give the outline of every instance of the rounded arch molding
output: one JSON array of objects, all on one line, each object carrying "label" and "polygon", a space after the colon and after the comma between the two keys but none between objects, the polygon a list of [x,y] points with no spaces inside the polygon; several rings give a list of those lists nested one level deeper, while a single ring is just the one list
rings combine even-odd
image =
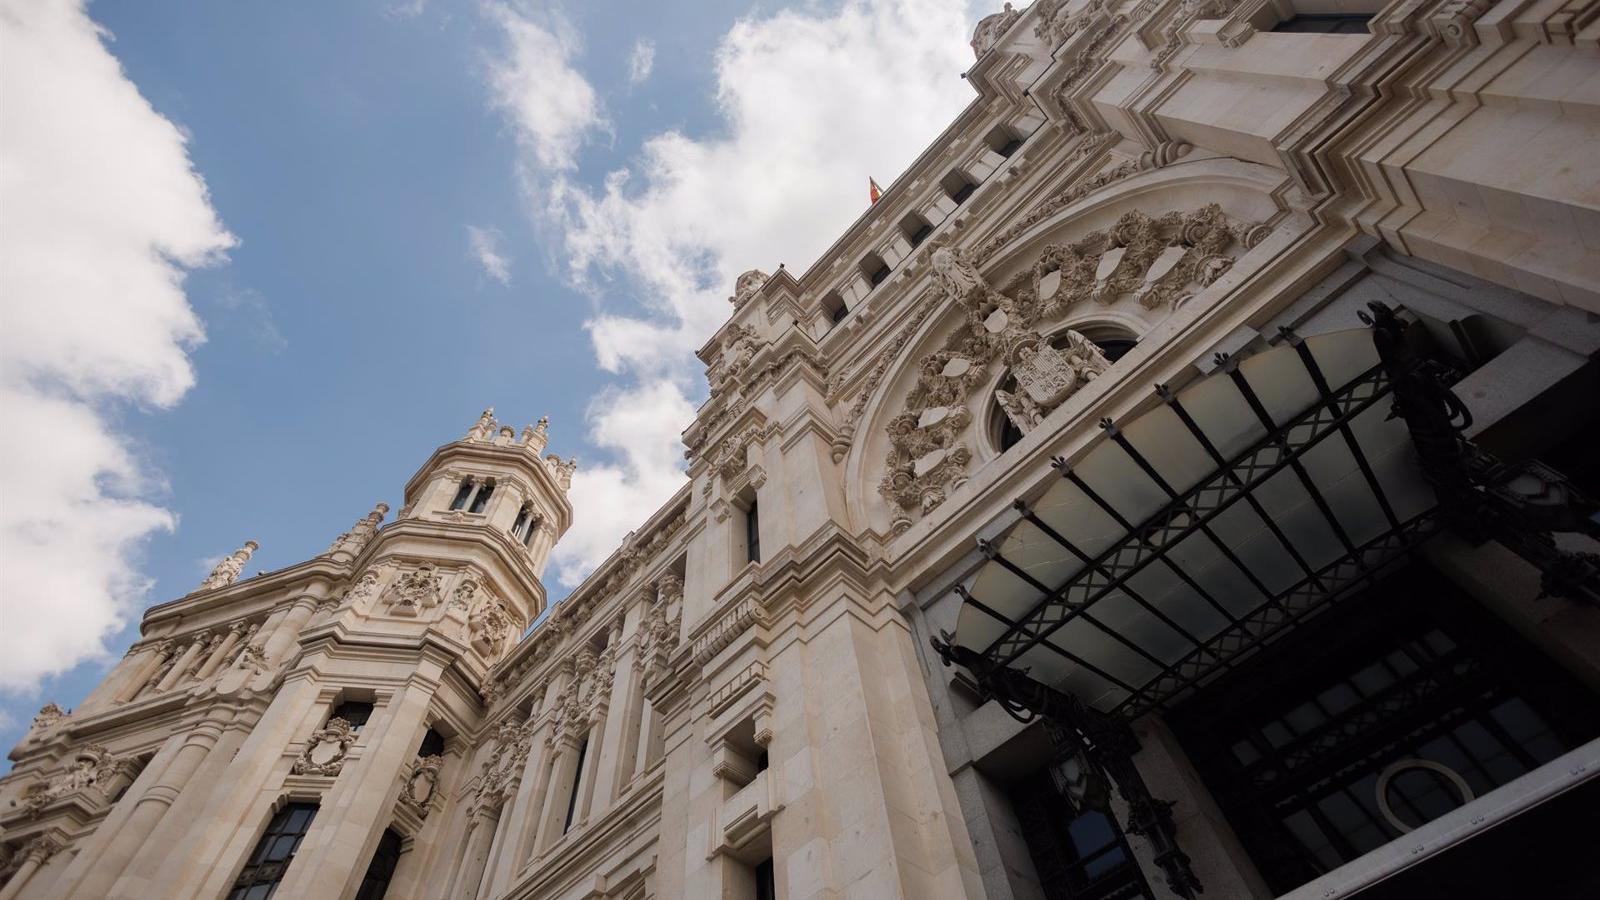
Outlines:
[{"label": "rounded arch molding", "polygon": [[[898,534],[945,505],[948,496],[999,456],[982,436],[991,396],[1019,354],[1047,359],[1029,364],[1042,392],[1026,412],[1052,430],[1071,417],[1050,416],[1055,409],[1083,405],[1070,395],[1091,382],[1092,358],[1066,359],[1071,376],[1057,357],[1028,350],[1027,328],[1054,334],[1081,326],[1101,326],[1142,336],[1179,314],[1208,306],[1231,289],[1240,276],[1230,270],[1270,232],[1311,227],[1311,219],[1286,201],[1290,184],[1284,171],[1235,159],[1212,157],[1143,172],[1113,184],[1027,226],[985,254],[981,262],[963,258],[954,268],[956,279],[932,270],[931,307],[918,319],[862,405],[844,461],[847,501],[853,519],[884,535]],[[1081,291],[1088,272],[1108,276],[1097,299],[1073,300],[1039,317],[1040,288],[1063,290],[1038,274],[1042,258],[1053,248],[1069,247],[1118,229],[1118,237],[1069,256],[1071,289]],[[982,371],[955,373],[963,364],[950,362],[954,342],[986,321],[985,358],[967,360]],[[948,391],[926,403],[931,383],[953,377],[961,381],[954,403]],[[983,287],[961,295],[962,270],[976,277]],[[991,310],[1011,300],[1004,323],[995,323]],[[977,299],[985,290],[1001,295],[1001,301]],[[929,246],[922,257],[927,263],[941,247]],[[960,256],[967,250],[957,241],[946,244]],[[1119,259],[1106,263],[1106,252],[1120,248]],[[1033,310],[1015,308],[1022,294]],[[1183,227],[1201,241],[1183,240]],[[1215,247],[1224,229],[1229,240]]]}]

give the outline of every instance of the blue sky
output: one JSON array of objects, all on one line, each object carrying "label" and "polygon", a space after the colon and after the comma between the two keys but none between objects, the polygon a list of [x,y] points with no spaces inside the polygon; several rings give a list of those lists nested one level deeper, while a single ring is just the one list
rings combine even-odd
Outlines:
[{"label": "blue sky", "polygon": [[438,445],[458,437],[486,404],[517,426],[550,415],[553,452],[578,455],[577,519],[546,578],[560,598],[682,482],[679,434],[705,393],[693,352],[726,317],[734,275],[750,267],[802,269],[865,209],[868,174],[887,185],[973,96],[957,76],[972,60],[966,41],[980,10],[937,0],[867,0],[801,5],[730,3],[97,3],[2,1],[8,19],[4,79],[9,101],[0,142],[6,214],[0,222],[0,383],[6,426],[0,438],[0,555],[9,581],[0,600],[0,744],[10,747],[46,698],[74,706],[137,635],[138,610],[194,588],[214,560],[252,537],[262,545],[246,572],[279,568],[313,555],[381,499],[398,508],[403,483]]}]

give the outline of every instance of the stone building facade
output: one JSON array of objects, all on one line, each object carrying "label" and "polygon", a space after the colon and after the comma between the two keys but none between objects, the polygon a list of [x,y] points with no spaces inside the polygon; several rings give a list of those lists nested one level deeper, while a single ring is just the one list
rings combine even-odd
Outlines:
[{"label": "stone building facade", "polygon": [[689,481],[564,602],[547,611],[542,575],[550,550],[577,514],[566,497],[574,463],[547,452],[545,422],[516,431],[485,412],[462,440],[442,445],[406,485],[397,515],[381,503],[315,559],[246,579],[247,542],[192,593],[148,610],[139,641],[81,706],[41,710],[0,787],[0,898],[846,898],[1502,896],[1511,882],[1552,897],[1596,895],[1583,850],[1600,788],[1600,557],[1596,548],[1600,423],[1600,5],[1591,0],[1043,0],[978,23],[970,105],[807,273],[751,271],[737,280],[729,320],[701,350],[711,395],[684,432]]}]

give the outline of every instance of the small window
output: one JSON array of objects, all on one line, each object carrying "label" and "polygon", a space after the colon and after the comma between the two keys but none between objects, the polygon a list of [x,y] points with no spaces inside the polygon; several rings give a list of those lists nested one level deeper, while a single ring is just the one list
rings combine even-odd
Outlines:
[{"label": "small window", "polygon": [[859,269],[874,288],[888,278],[891,272],[890,268],[878,254],[872,253],[863,258],[859,265]]},{"label": "small window", "polygon": [[821,305],[831,324],[837,324],[847,316],[849,311],[844,299],[836,292],[831,292],[822,298]]},{"label": "small window", "polygon": [[228,895],[227,900],[265,900],[271,896],[282,879],[318,810],[318,805],[310,803],[292,803],[285,806],[274,815],[250,856]]},{"label": "small window", "polygon": [[425,734],[416,755],[420,757],[433,756],[442,756],[445,751],[445,738],[433,728],[429,728]]},{"label": "small window", "polygon": [[460,484],[459,488],[449,508],[452,510],[460,510],[466,505],[473,492],[476,483],[474,478],[470,477],[463,478]]},{"label": "small window", "polygon": [[984,140],[988,147],[996,153],[1003,157],[1010,158],[1022,145],[1023,141],[1005,125],[999,125],[990,131]]},{"label": "small window", "polygon": [[913,249],[920,246],[933,231],[933,226],[921,215],[917,213],[911,213],[901,220],[899,227]]},{"label": "small window", "polygon": [[527,546],[531,545],[532,537],[540,522],[540,518],[534,511],[533,504],[529,502],[524,504],[520,509],[511,529],[512,536]]},{"label": "small window", "polygon": [[567,832],[572,826],[576,811],[580,787],[581,787],[588,741],[584,739],[578,748],[574,778],[563,828],[563,833]]},{"label": "small window", "polygon": [[483,512],[495,490],[495,482],[492,478],[487,480],[477,492],[468,511],[475,514]]},{"label": "small window", "polygon": [[343,719],[351,725],[353,731],[359,732],[364,725],[369,721],[374,708],[373,704],[359,701],[344,701],[337,705],[330,713],[329,719],[339,718]]},{"label": "small window", "polygon": [[777,896],[775,884],[775,871],[773,861],[770,857],[757,865],[755,869],[756,895],[756,900],[776,900]]},{"label": "small window", "polygon": [[961,171],[957,170],[950,173],[942,179],[941,184],[947,195],[957,204],[963,203],[976,189],[977,185],[971,178]]},{"label": "small window", "polygon": [[1369,35],[1368,23],[1373,16],[1369,13],[1357,14],[1324,14],[1296,15],[1273,26],[1271,31],[1282,33],[1303,33]]},{"label": "small window", "polygon": [[383,900],[402,852],[402,838],[393,828],[385,829],[354,900]]},{"label": "small window", "polygon": [[525,503],[519,510],[511,529],[511,533],[520,539],[524,528],[528,521],[530,513],[530,505]]},{"label": "small window", "polygon": [[747,562],[759,563],[761,559],[759,517],[758,501],[756,497],[752,496],[745,514]]}]

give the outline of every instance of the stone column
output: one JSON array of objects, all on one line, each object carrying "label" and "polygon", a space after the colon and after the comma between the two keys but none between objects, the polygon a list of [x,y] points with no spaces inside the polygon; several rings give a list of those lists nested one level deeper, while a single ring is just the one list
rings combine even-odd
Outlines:
[{"label": "stone column", "polygon": [[88,900],[116,897],[140,898],[159,895],[163,892],[147,890],[148,885],[126,884],[119,877],[146,845],[147,839],[185,788],[222,735],[226,722],[235,715],[229,707],[215,707],[186,734],[169,739],[180,743],[176,752],[155,783],[140,794],[127,819],[84,878],[68,896]]},{"label": "stone column", "polygon": [[498,824],[498,818],[491,809],[479,807],[471,816],[460,871],[448,896],[462,900],[470,900],[477,897],[484,872],[491,843]]},{"label": "stone column", "polygon": [[546,852],[565,832],[566,813],[578,777],[577,764],[578,737],[567,734],[557,734],[553,748],[555,757],[548,788],[545,793],[536,845],[538,855]]},{"label": "stone column", "polygon": [[603,730],[600,735],[596,756],[590,813],[597,816],[609,809],[620,790],[632,777],[634,765],[633,754],[637,747],[637,730],[642,701],[642,673],[637,665],[638,649],[635,641],[623,646],[624,619],[620,615],[613,627],[610,646],[621,648],[617,654],[610,698],[606,701]]},{"label": "stone column", "polygon": [[128,702],[135,699],[173,652],[172,644],[166,640],[154,646],[141,662],[135,672],[115,695],[115,702],[120,703]]},{"label": "stone column", "polygon": [[219,667],[242,638],[246,627],[242,621],[231,626],[226,634],[214,648],[195,675],[198,680],[202,680],[211,676]]},{"label": "stone column", "polygon": [[324,796],[320,812],[280,889],[284,897],[347,896],[355,891],[389,819],[398,791],[400,771],[414,757],[426,727],[426,715],[438,683],[431,678],[436,672],[418,673],[386,703],[388,715],[362,732],[373,742],[364,748],[360,760],[345,762],[355,770],[341,772],[332,789]]},{"label": "stone column", "polygon": [[518,779],[514,796],[500,811],[502,836],[497,838],[492,856],[494,864],[489,873],[488,896],[497,896],[509,887],[527,856],[533,830],[536,824],[547,777],[551,750],[545,739],[551,725],[547,722],[531,736],[528,755]]},{"label": "stone column", "polygon": [[201,651],[205,637],[203,633],[194,637],[185,648],[182,653],[157,684],[155,689],[155,693],[163,693],[169,690],[174,686]]},{"label": "stone column", "polygon": [[299,633],[316,611],[319,599],[309,595],[302,595],[294,600],[283,616],[278,625],[263,642],[262,650],[265,660],[270,664],[276,664],[288,655],[289,650],[297,643]]},{"label": "stone column", "polygon": [[12,900],[17,897],[38,869],[52,856],[64,846],[60,839],[53,834],[42,834],[32,840],[19,851],[21,858],[20,866],[0,891],[0,900]]}]

